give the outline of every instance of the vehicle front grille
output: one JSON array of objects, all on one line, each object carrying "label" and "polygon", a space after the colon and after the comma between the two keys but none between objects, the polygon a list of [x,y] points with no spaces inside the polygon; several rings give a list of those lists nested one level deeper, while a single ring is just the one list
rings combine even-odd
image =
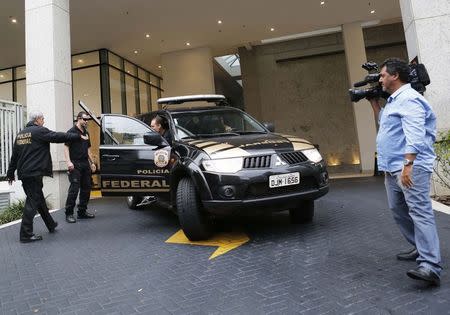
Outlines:
[{"label": "vehicle front grille", "polygon": [[301,178],[300,184],[294,185],[275,188],[270,188],[268,182],[260,183],[255,183],[248,186],[247,193],[247,198],[257,198],[278,195],[288,194],[305,190],[313,189],[317,189],[318,187],[316,179],[310,176]]},{"label": "vehicle front grille", "polygon": [[248,169],[259,168],[269,168],[271,164],[271,156],[269,155],[263,155],[265,156],[246,157],[244,158],[243,167],[244,168]]},{"label": "vehicle front grille", "polygon": [[308,158],[300,151],[293,151],[295,152],[281,153],[281,158],[289,164],[292,165],[292,164],[296,164],[308,161]]}]

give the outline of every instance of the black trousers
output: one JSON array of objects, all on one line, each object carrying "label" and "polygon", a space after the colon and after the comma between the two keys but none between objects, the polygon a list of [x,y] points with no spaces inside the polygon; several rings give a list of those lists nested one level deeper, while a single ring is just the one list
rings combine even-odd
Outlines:
[{"label": "black trousers", "polygon": [[89,163],[74,163],[75,168],[68,174],[70,185],[66,202],[65,209],[65,215],[73,215],[77,197],[79,193],[78,213],[80,214],[86,212],[88,203],[89,202],[92,184],[91,171]]},{"label": "black trousers", "polygon": [[20,232],[20,238],[25,239],[33,236],[33,219],[37,212],[40,214],[46,226],[50,230],[55,226],[55,222],[50,214],[42,191],[43,185],[43,180],[42,176],[32,177],[22,178],[22,186],[27,197],[25,203],[25,207],[23,211],[21,227]]}]

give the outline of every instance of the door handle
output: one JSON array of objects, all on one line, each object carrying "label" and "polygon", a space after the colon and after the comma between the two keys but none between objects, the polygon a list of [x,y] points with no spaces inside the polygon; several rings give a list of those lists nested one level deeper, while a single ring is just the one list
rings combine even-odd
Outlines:
[{"label": "door handle", "polygon": [[107,154],[103,154],[102,157],[106,158],[110,161],[113,161],[120,157],[119,155],[113,155]]}]

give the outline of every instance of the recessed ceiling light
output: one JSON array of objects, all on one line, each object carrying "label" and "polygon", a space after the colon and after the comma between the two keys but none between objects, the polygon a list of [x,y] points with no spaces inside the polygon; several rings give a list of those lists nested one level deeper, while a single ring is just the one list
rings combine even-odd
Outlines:
[{"label": "recessed ceiling light", "polygon": [[186,42],[186,46],[190,46],[190,42]]},{"label": "recessed ceiling light", "polygon": [[145,36],[146,38],[150,38],[150,34],[146,34]]},{"label": "recessed ceiling light", "polygon": [[17,23],[17,19],[13,17],[10,17],[10,19],[11,23],[15,23],[13,24]]},{"label": "recessed ceiling light", "polygon": [[161,69],[163,67],[160,65],[158,65],[158,68]]},{"label": "recessed ceiling light", "polygon": [[325,5],[325,1],[322,1],[321,0],[320,5]]},{"label": "recessed ceiling light", "polygon": [[222,24],[222,20],[218,20],[217,22],[218,24]]},{"label": "recessed ceiling light", "polygon": [[138,51],[136,50],[134,50],[134,54],[138,54]]},{"label": "recessed ceiling light", "polygon": [[374,10],[371,10],[370,13],[373,14],[377,11]]},{"label": "recessed ceiling light", "polygon": [[78,59],[78,63],[83,63],[84,62],[83,59]]},{"label": "recessed ceiling light", "polygon": [[2,74],[1,73],[0,78],[4,78],[4,75]]},{"label": "recessed ceiling light", "polygon": [[271,29],[270,27],[270,31],[272,31],[272,32],[276,30],[272,27]]}]

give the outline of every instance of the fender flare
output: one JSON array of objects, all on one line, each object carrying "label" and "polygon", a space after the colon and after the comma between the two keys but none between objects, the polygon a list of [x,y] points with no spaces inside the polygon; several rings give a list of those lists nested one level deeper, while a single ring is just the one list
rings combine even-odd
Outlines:
[{"label": "fender flare", "polygon": [[212,195],[208,184],[204,176],[202,171],[199,166],[190,159],[179,159],[172,169],[170,177],[171,194],[171,198],[172,204],[175,204],[177,187],[179,182],[182,177],[189,176],[194,182],[195,186],[197,189],[201,200],[212,200]]}]

